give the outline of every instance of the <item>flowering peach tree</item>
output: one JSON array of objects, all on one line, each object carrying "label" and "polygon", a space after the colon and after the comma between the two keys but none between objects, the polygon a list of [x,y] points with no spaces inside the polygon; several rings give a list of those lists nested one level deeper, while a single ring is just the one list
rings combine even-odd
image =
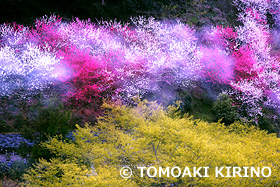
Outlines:
[{"label": "flowering peach tree", "polygon": [[[131,18],[131,23],[123,23],[115,21],[101,21],[95,24],[89,20],[83,20],[75,19],[70,22],[63,22],[59,16],[45,16],[35,21],[34,25],[28,27],[14,23],[0,25],[0,96],[10,95],[20,89],[30,92],[42,91],[58,84],[68,91],[63,93],[67,104],[77,106],[84,106],[94,104],[100,106],[104,99],[120,100],[126,103],[131,103],[133,97],[138,96],[144,98],[146,93],[161,92],[165,84],[171,88],[192,89],[194,81],[211,82],[215,84],[227,85],[231,88],[227,92],[233,100],[239,111],[239,117],[246,121],[251,120],[258,121],[264,107],[272,108],[277,110],[279,105],[279,60],[277,56],[271,54],[271,47],[270,42],[275,39],[267,22],[267,13],[272,14],[276,27],[279,22],[279,0],[233,0],[239,11],[239,21],[243,24],[233,27],[213,26],[202,36],[194,29],[178,20],[174,22],[160,22],[153,18],[147,18],[142,16]],[[205,42],[201,42],[201,37],[205,38]]]}]

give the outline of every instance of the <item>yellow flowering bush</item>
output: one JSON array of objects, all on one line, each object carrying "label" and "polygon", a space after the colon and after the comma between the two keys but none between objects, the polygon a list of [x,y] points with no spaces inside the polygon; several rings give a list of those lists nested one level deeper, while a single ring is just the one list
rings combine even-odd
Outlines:
[{"label": "yellow flowering bush", "polygon": [[[187,115],[183,118],[176,117],[176,106],[165,109],[155,103],[143,101],[139,103],[137,107],[130,107],[117,104],[104,104],[105,113],[104,117],[100,117],[97,125],[93,126],[86,125],[82,128],[77,125],[74,142],[62,141],[55,137],[42,144],[58,156],[49,161],[41,159],[39,163],[27,172],[24,176],[27,186],[272,186],[280,183],[280,141],[275,134],[269,134],[254,127],[243,124],[237,122],[227,127],[220,123],[209,123],[193,119]],[[152,168],[149,173],[155,177],[149,176],[146,171],[148,167],[163,168],[179,167],[183,171],[187,166],[191,171],[193,167],[208,167],[208,174],[203,168],[200,170],[202,177],[191,172],[184,176],[175,172],[178,176],[174,177],[162,174],[161,178]],[[266,168],[262,176],[252,175],[248,169],[248,177],[233,176],[227,177],[226,169],[222,170],[224,177],[214,175],[216,168],[237,167],[243,168],[239,175],[245,176],[244,167],[264,168],[269,167],[271,171]],[[120,171],[123,166],[131,167],[132,173],[131,178],[122,178]],[[142,171],[138,167],[147,167]]]}]

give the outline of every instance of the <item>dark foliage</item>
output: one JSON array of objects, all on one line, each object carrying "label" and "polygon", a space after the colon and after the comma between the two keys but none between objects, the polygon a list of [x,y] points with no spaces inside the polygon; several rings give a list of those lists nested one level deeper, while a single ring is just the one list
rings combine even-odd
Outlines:
[{"label": "dark foliage", "polygon": [[21,126],[23,135],[27,139],[33,141],[37,143],[47,140],[49,136],[52,137],[57,134],[66,135],[69,131],[70,126],[69,121],[71,119],[71,115],[70,111],[66,110],[63,104],[59,102],[58,98],[50,98],[48,99],[41,99],[37,102],[34,102],[34,105],[30,105],[30,109],[25,117],[20,116],[18,122],[17,126]]},{"label": "dark foliage", "polygon": [[30,162],[22,161],[12,161],[14,162],[4,163],[0,162],[0,179],[8,178],[10,179],[17,180],[21,179],[21,176],[25,173],[26,169],[30,167],[31,165],[31,163]]},{"label": "dark foliage", "polygon": [[89,18],[93,21],[99,20],[103,18],[106,19],[115,19],[127,22],[131,16],[136,16],[141,15],[152,16],[162,20],[179,18],[184,22],[194,26],[199,26],[213,24],[222,24],[224,25],[235,24],[237,9],[232,5],[232,1],[222,0],[164,0],[160,1],[158,0],[154,1],[150,0],[145,1],[141,0],[123,0],[119,1],[107,0],[100,0],[96,1],[88,0],[68,0],[56,1],[52,0],[48,1],[24,0],[9,0],[11,1],[1,0],[0,13],[0,23],[11,22],[15,22],[25,24],[31,24],[36,18],[55,13],[63,17],[66,21],[75,17],[82,19],[87,19]]},{"label": "dark foliage", "polygon": [[225,94],[221,94],[218,98],[214,103],[212,110],[215,115],[215,120],[217,121],[222,118],[222,122],[228,125],[232,124],[234,121],[238,119],[237,111],[237,107],[235,105],[234,107],[233,101],[229,96]]},{"label": "dark foliage", "polygon": [[37,100],[33,100],[28,106],[26,112],[21,111],[21,112],[17,117],[15,121],[15,125],[22,133],[23,137],[31,142],[35,142],[33,147],[29,147],[25,144],[21,145],[18,151],[21,156],[25,157],[30,154],[32,160],[35,160],[41,157],[43,157],[47,159],[51,157],[51,153],[40,146],[40,143],[47,141],[50,137],[54,137],[56,135],[61,135],[61,139],[65,139],[70,129],[74,128],[75,119],[73,119],[70,111],[59,101],[59,97],[53,97],[49,98],[38,98]]}]

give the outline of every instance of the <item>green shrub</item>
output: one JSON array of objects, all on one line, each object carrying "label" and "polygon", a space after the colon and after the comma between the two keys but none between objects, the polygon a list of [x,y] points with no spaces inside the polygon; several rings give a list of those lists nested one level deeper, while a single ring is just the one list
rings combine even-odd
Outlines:
[{"label": "green shrub", "polygon": [[60,101],[59,97],[51,97],[49,98],[39,98],[29,105],[27,110],[18,115],[16,119],[16,125],[21,131],[24,138],[35,144],[32,148],[25,146],[27,145],[22,144],[18,152],[23,156],[28,154],[32,156],[32,160],[42,157],[49,159],[51,155],[48,150],[46,150],[39,145],[39,143],[49,140],[47,139],[56,135],[62,135],[63,140],[71,128],[74,128],[74,126],[71,122],[72,116],[71,111],[66,108]]},{"label": "green shrub", "polygon": [[36,143],[48,140],[49,135],[51,137],[58,134],[62,134],[64,136],[69,132],[69,128],[71,128],[71,124],[69,124],[71,117],[71,112],[65,108],[65,106],[60,102],[58,97],[52,97],[48,99],[39,99],[35,104],[31,105],[29,111],[25,117],[20,117],[19,120],[23,125],[22,129],[23,137]]},{"label": "green shrub", "polygon": [[[91,127],[87,125],[83,128],[77,126],[77,131],[75,135],[75,142],[66,142],[55,137],[42,145],[58,156],[48,161],[43,159],[33,168],[28,171],[24,176],[27,186],[65,186],[69,185],[76,186],[173,186],[237,186],[267,186],[275,184],[280,181],[279,160],[280,154],[279,150],[280,140],[273,134],[269,134],[254,127],[236,123],[228,127],[218,123],[210,123],[194,120],[190,117],[178,118],[173,116],[154,103],[148,103],[144,101],[134,108],[118,105],[103,104],[106,116],[99,118],[98,125]],[[136,166],[172,167],[177,166],[181,168],[188,167],[209,167],[209,177],[181,177],[175,178],[165,176],[152,178],[145,176],[140,178],[140,170]],[[249,177],[245,178],[237,177],[215,177],[213,171],[215,167],[226,167],[224,166],[251,167],[270,167],[272,172],[270,177]],[[124,166],[130,166],[134,175],[128,179],[123,179],[120,175],[120,169]],[[176,108],[169,107],[169,111],[174,112]]]},{"label": "green shrub", "polygon": [[11,126],[12,116],[13,112],[15,112],[14,103],[11,99],[11,98],[3,96],[0,96],[0,133],[4,133],[13,131],[14,130],[12,124]]},{"label": "green shrub", "polygon": [[279,127],[280,121],[278,111],[274,109],[270,109],[263,107],[262,110],[263,115],[259,117],[258,123],[257,124],[255,123],[254,125],[257,125],[260,129],[268,131],[270,133],[275,133],[280,132],[280,125]]},{"label": "green shrub", "polygon": [[0,179],[8,178],[11,179],[15,180],[19,180],[25,172],[27,168],[31,166],[32,165],[28,162],[22,161],[12,161],[14,162],[6,163],[0,162]]},{"label": "green shrub", "polygon": [[268,131],[270,133],[276,133],[278,131],[279,133],[279,129],[276,129],[276,127],[273,123],[273,120],[268,118],[265,116],[261,116],[259,119],[258,123],[258,127],[261,129]]},{"label": "green shrub", "polygon": [[6,132],[10,132],[11,131],[11,127],[5,122],[7,121],[1,120],[0,121],[0,133]]},{"label": "green shrub", "polygon": [[212,110],[215,116],[215,120],[217,121],[221,119],[223,120],[221,121],[227,125],[231,124],[236,120],[238,119],[237,109],[235,105],[234,107],[233,101],[228,95],[224,94],[220,94],[217,99],[214,103]]}]

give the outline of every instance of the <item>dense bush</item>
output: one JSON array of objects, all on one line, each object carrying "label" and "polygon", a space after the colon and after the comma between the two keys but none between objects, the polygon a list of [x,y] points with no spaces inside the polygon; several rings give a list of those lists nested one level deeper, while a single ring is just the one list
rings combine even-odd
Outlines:
[{"label": "dense bush", "polygon": [[0,162],[0,179],[8,178],[10,179],[17,180],[21,179],[22,176],[31,165],[29,162],[23,161],[15,161],[7,163]]},{"label": "dense bush", "polygon": [[2,120],[0,122],[0,133],[6,132],[10,132],[11,131],[11,127],[8,125],[6,121]]},{"label": "dense bush", "polygon": [[222,118],[222,122],[228,125],[232,124],[234,121],[238,119],[237,108],[238,107],[234,106],[233,100],[229,98],[229,96],[225,94],[220,94],[216,102],[215,100],[214,105],[212,109],[214,114],[215,114],[215,120],[217,121]]},{"label": "dense bush", "polygon": [[27,139],[36,143],[42,142],[47,140],[49,136],[51,137],[57,134],[62,134],[64,137],[68,133],[70,128],[71,128],[71,124],[69,124],[70,118],[71,120],[71,115],[70,111],[65,108],[57,98],[53,98],[45,99],[41,98],[37,103],[30,106],[30,110],[28,111],[27,116],[24,116],[24,122],[22,125],[22,130],[23,136]]},{"label": "dense bush", "polygon": [[36,99],[31,100],[27,105],[25,110],[20,112],[16,117],[15,121],[15,125],[22,134],[22,136],[30,142],[34,143],[34,147],[29,147],[23,142],[20,147],[17,151],[20,155],[25,156],[30,155],[32,159],[36,159],[42,157],[47,158],[51,158],[51,153],[40,146],[39,143],[46,141],[51,137],[57,135],[61,135],[63,139],[65,139],[70,130],[74,128],[75,120],[73,119],[71,111],[64,106],[61,102],[59,97],[52,96],[48,98],[40,97]]},{"label": "dense bush", "polygon": [[[75,136],[75,142],[67,142],[54,138],[43,144],[58,157],[48,161],[41,159],[39,163],[24,176],[27,186],[53,186],[70,185],[77,186],[81,185],[88,186],[167,186],[173,185],[180,186],[234,186],[238,184],[242,186],[253,186],[276,185],[280,181],[279,164],[279,139],[273,134],[269,134],[252,126],[235,123],[228,127],[218,123],[210,123],[194,120],[190,117],[178,118],[174,116],[178,107],[169,107],[167,112],[154,103],[140,102],[137,107],[132,108],[121,105],[112,105],[106,104],[102,107],[107,111],[105,116],[99,119],[98,126],[92,127],[86,125],[85,129],[78,126]],[[181,167],[209,166],[209,177],[204,178],[198,177],[180,177],[176,178],[164,176],[160,178],[149,178],[148,176],[140,177],[140,171],[135,168],[139,166],[170,167],[176,166]],[[259,178],[255,176],[246,178],[234,177],[230,178],[214,177],[213,168],[222,166],[253,167],[271,167],[271,176],[267,178],[263,177]],[[120,175],[119,171],[122,166],[130,166],[135,174],[129,179],[123,179]]]}]

